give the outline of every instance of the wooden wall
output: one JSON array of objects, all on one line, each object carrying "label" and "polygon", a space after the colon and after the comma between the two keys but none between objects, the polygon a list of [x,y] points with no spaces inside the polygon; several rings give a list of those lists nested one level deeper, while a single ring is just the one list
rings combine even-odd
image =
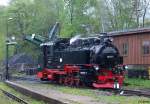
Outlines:
[{"label": "wooden wall", "polygon": [[[142,34],[135,34],[127,35],[113,36],[113,41],[115,45],[116,45],[119,50],[119,51],[124,58],[124,64],[146,64],[150,65],[150,54],[143,54],[142,50],[143,52],[142,45],[143,41],[150,41],[150,33],[146,33]],[[123,55],[122,53],[123,49],[123,43],[126,43],[124,42],[128,43],[128,53],[127,55]]]}]

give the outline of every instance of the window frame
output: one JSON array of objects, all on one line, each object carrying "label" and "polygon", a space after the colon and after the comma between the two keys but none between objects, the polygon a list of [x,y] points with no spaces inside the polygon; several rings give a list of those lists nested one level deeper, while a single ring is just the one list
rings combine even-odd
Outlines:
[{"label": "window frame", "polygon": [[129,43],[127,42],[123,42],[122,45],[122,55],[124,56],[128,56],[129,52]]},{"label": "window frame", "polygon": [[[142,43],[142,48],[141,46],[142,50],[141,48],[142,52],[142,56],[143,54],[145,56],[146,54],[146,56],[149,55],[150,55],[150,40],[143,40]],[[147,43],[143,44],[145,43],[143,42],[149,42]],[[146,44],[147,44],[147,45],[146,46]],[[145,45],[145,46],[144,47],[144,45]]]}]

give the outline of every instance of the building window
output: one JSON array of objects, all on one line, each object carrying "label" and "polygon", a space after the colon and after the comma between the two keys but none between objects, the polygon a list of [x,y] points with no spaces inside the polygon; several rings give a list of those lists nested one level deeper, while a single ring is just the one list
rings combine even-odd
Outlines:
[{"label": "building window", "polygon": [[150,52],[150,41],[143,41],[142,46],[142,53],[145,54],[149,54]]},{"label": "building window", "polygon": [[122,54],[124,55],[128,55],[128,43],[123,43],[122,48]]}]

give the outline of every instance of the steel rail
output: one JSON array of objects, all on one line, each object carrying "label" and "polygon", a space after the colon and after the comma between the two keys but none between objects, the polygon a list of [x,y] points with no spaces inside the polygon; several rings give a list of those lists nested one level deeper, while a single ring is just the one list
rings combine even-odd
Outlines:
[{"label": "steel rail", "polygon": [[149,97],[150,99],[150,91],[144,92],[146,91],[140,90],[136,90],[127,89],[123,90],[124,92],[124,94],[122,95],[129,96],[135,96],[133,95],[140,96]]},{"label": "steel rail", "polygon": [[13,94],[6,91],[2,89],[0,89],[2,92],[4,94],[8,97],[22,104],[30,104],[28,103],[22,99]]}]

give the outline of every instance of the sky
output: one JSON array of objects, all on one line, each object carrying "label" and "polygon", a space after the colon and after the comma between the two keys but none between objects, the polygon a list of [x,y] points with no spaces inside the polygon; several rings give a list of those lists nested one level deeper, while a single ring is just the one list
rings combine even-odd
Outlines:
[{"label": "sky", "polygon": [[0,0],[0,5],[7,6],[10,0]]}]

